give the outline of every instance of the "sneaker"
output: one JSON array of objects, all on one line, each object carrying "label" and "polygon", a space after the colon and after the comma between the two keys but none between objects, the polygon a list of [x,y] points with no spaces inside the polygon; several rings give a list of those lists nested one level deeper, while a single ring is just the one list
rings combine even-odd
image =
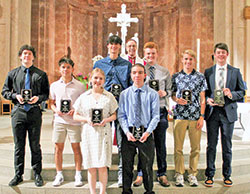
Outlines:
[{"label": "sneaker", "polygon": [[81,176],[75,176],[75,184],[74,182],[75,187],[79,187],[83,185],[82,178]]},{"label": "sneaker", "polygon": [[54,182],[51,184],[56,187],[57,186],[59,186],[63,183],[64,179],[62,175],[56,175]]},{"label": "sneaker", "polygon": [[209,187],[213,187],[214,181],[213,182],[213,177],[207,177],[204,183],[205,185],[205,186]]},{"label": "sneaker", "polygon": [[230,177],[226,178],[224,178],[224,186],[227,187],[231,187],[233,184],[232,179],[231,181]]},{"label": "sneaker", "polygon": [[189,175],[188,176],[188,181],[190,186],[193,187],[197,187],[198,186],[198,182],[196,176],[195,176],[191,174]]},{"label": "sneaker", "polygon": [[183,187],[184,185],[184,179],[182,174],[178,173],[177,172],[175,176],[176,180],[176,183],[174,184],[178,187]]},{"label": "sneaker", "polygon": [[138,187],[142,185],[143,181],[143,177],[141,176],[137,176],[136,180],[133,182],[133,186],[136,187]]}]

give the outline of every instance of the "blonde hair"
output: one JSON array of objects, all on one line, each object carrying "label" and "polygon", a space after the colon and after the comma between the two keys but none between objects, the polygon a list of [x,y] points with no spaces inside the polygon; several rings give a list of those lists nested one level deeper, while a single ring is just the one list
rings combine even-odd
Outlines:
[{"label": "blonde hair", "polygon": [[91,79],[92,77],[95,73],[101,73],[103,76],[105,81],[105,74],[103,70],[99,68],[96,68],[91,72],[90,77]]},{"label": "blonde hair", "polygon": [[187,54],[194,58],[196,61],[196,54],[193,50],[189,49],[185,50],[182,54],[182,59],[184,55]]},{"label": "blonde hair", "polygon": [[150,48],[155,48],[158,53],[158,45],[156,43],[152,42],[148,42],[144,44],[144,48],[143,48],[145,52],[145,49]]}]

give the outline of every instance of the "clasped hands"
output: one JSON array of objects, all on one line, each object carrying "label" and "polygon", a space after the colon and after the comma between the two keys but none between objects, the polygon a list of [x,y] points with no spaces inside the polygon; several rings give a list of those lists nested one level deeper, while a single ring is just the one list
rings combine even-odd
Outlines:
[{"label": "clasped hands", "polygon": [[[143,143],[146,141],[150,134],[149,132],[144,132],[142,136],[139,140],[142,144]],[[126,134],[128,141],[136,142],[137,140],[137,138],[136,140],[131,132],[127,132]]]},{"label": "clasped hands", "polygon": [[[31,98],[30,99],[28,102],[28,104],[35,104],[39,99],[39,97],[38,96],[34,96]],[[17,93],[16,98],[20,104],[24,104],[24,101],[22,95],[18,94]]]}]

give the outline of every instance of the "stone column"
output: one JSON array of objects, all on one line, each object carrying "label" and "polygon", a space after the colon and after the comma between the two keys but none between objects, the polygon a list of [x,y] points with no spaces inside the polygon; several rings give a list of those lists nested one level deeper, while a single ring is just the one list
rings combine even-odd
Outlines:
[{"label": "stone column", "polygon": [[31,36],[31,0],[11,0],[13,1],[0,0],[0,58],[0,66],[2,73],[0,79],[0,88],[2,88],[3,84],[8,72],[12,69],[20,65],[19,59],[17,54],[20,47],[24,44],[30,44]]},{"label": "stone column", "polygon": [[[250,19],[249,19],[247,20],[246,21],[246,31],[245,29],[246,36],[245,34],[246,38],[245,45],[246,45],[245,58],[245,75],[250,75]],[[246,83],[247,81],[248,88],[247,92],[247,96],[250,96],[250,76],[246,76],[245,79]],[[247,0],[246,2],[246,6],[250,6],[250,0]],[[250,100],[248,97],[248,101]]]}]

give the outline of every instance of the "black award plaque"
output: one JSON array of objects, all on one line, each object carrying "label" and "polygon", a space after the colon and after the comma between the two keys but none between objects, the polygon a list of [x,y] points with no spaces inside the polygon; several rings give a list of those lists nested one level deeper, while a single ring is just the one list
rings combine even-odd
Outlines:
[{"label": "black award plaque", "polygon": [[103,119],[103,115],[102,114],[103,110],[101,109],[92,109],[92,122],[95,123],[101,123]]},{"label": "black award plaque", "polygon": [[220,106],[224,106],[225,103],[223,90],[214,90],[214,103],[219,105]]},{"label": "black award plaque", "polygon": [[132,129],[132,133],[134,137],[136,140],[140,140],[140,139],[142,136],[144,132],[144,127],[140,127],[140,128],[133,127]]},{"label": "black award plaque", "polygon": [[159,80],[149,80],[149,86],[153,89],[157,91],[159,91]]},{"label": "black award plaque", "polygon": [[24,102],[26,103],[29,102],[32,97],[32,90],[30,89],[22,89],[21,92],[22,97]]},{"label": "black award plaque", "polygon": [[190,90],[183,90],[182,93],[182,98],[186,100],[189,105],[192,101],[192,91]]},{"label": "black award plaque", "polygon": [[122,88],[120,84],[112,84],[111,87],[111,92],[115,97],[119,97],[119,96],[121,92]]},{"label": "black award plaque", "polygon": [[70,110],[71,100],[61,100],[61,104],[60,111],[63,113],[68,113]]}]

